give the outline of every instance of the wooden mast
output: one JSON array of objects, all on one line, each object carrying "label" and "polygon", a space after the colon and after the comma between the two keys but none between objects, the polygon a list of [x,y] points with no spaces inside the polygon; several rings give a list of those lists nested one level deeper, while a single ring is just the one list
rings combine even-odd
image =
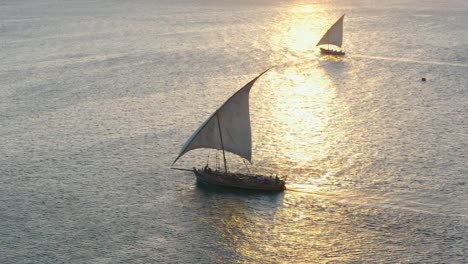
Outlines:
[{"label": "wooden mast", "polygon": [[218,124],[219,133],[221,142],[223,156],[225,171],[226,175],[227,173],[227,162],[226,162],[224,146],[223,141],[221,129],[219,117],[219,113],[218,112],[216,113]]}]

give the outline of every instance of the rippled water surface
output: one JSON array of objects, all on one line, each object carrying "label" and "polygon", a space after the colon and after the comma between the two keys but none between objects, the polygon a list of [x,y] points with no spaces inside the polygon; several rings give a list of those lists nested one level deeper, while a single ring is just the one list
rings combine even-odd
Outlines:
[{"label": "rippled water surface", "polygon": [[[460,0],[434,1],[331,1],[161,1],[157,0],[127,1],[96,0],[80,1],[7,1],[0,2],[0,138],[0,263],[466,263],[468,259],[468,172],[467,168],[468,130],[468,3]],[[273,195],[205,188],[196,185],[193,173],[169,170],[182,145],[196,128],[233,93],[261,72],[273,66],[271,70],[258,80],[251,92],[250,102],[253,136],[253,172],[287,176],[287,192]],[[336,58],[320,55],[315,45],[327,28],[345,12],[345,58]],[[206,164],[209,153],[211,165],[215,163],[215,151],[197,150],[186,154],[176,166],[189,168]],[[246,171],[242,161],[234,155],[228,155],[228,166],[233,171]]]}]

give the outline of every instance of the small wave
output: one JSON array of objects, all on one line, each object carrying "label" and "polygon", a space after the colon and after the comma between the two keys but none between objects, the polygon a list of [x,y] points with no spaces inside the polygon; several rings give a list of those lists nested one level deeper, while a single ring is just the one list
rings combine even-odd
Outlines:
[{"label": "small wave", "polygon": [[295,183],[287,182],[286,187],[286,191],[289,192],[293,192],[312,195],[316,196],[327,197],[342,197],[340,196],[346,197],[350,196],[350,193],[346,191],[341,190],[327,191],[313,184],[307,183]]}]

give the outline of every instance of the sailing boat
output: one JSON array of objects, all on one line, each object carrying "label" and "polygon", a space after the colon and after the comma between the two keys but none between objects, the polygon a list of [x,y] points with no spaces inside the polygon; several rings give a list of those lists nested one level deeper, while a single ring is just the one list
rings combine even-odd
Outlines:
[{"label": "sailing boat", "polygon": [[180,170],[193,171],[199,183],[208,184],[247,189],[269,191],[276,191],[280,192],[285,190],[285,181],[276,177],[250,174],[233,173],[228,171],[225,153],[227,151],[237,155],[247,160],[251,163],[251,154],[252,150],[251,137],[251,130],[249,108],[249,93],[252,87],[259,77],[263,75],[265,71],[252,80],[244,86],[233,95],[206,120],[193,134],[187,141],[182,148],[181,152],[171,165],[173,165],[186,153],[193,149],[204,148],[222,150],[224,163],[224,171],[216,169],[212,169],[207,165],[203,168],[198,169],[194,167],[193,170],[174,168]]},{"label": "sailing boat", "polygon": [[[321,54],[338,55],[340,56],[345,55],[345,52],[341,50],[341,48],[343,40],[343,25],[344,15],[343,15],[331,26],[325,34],[320,40],[317,44],[316,46],[324,45],[328,45],[327,46],[326,48],[320,47]],[[330,49],[330,44],[336,46],[340,48],[340,50]]]}]

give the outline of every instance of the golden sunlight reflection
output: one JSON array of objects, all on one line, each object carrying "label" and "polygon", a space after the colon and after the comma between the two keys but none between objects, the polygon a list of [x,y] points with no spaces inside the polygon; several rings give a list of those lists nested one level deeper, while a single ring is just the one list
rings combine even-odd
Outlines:
[{"label": "golden sunlight reflection", "polygon": [[272,34],[270,43],[272,51],[281,51],[281,53],[275,52],[272,53],[272,61],[275,62],[281,61],[285,58],[288,60],[311,58],[315,56],[317,50],[316,45],[321,36],[325,33],[327,24],[329,23],[327,15],[322,5],[300,4],[293,4],[284,14],[281,21],[277,22],[277,26],[275,26],[275,30]]},{"label": "golden sunlight reflection", "polygon": [[[334,175],[338,174],[343,170],[338,166],[329,166],[332,161],[333,157],[338,149],[336,143],[345,141],[344,137],[348,133],[344,124],[348,118],[344,106],[336,101],[336,88],[329,72],[321,66],[316,54],[318,50],[315,45],[319,39],[336,16],[327,12],[322,4],[305,4],[294,3],[284,14],[271,33],[270,42],[271,50],[280,52],[271,52],[270,61],[272,65],[278,65],[257,82],[256,86],[251,92],[251,107],[255,169],[262,173],[269,173],[289,177],[288,183],[293,183],[298,179],[301,184],[297,189],[317,190],[317,186],[333,185]],[[342,64],[342,59],[333,61],[333,58],[322,57],[330,63]],[[291,184],[288,188],[296,188]],[[341,67],[331,67],[339,70]]]},{"label": "golden sunlight reflection", "polygon": [[285,34],[277,35],[273,36],[272,41],[280,46],[281,45],[285,45],[293,52],[300,53],[312,50],[315,46],[313,41],[318,37],[312,29],[309,22],[310,18],[304,18],[301,20],[295,22],[297,23],[296,27],[288,28],[288,30]]},{"label": "golden sunlight reflection", "polygon": [[[381,212],[386,209],[367,205],[372,205],[380,199],[371,197],[363,198],[361,194],[349,192],[316,192],[306,193],[290,192],[274,195],[250,194],[237,195],[233,193],[223,193],[231,198],[218,200],[216,192],[201,190],[203,194],[216,201],[213,206],[201,207],[205,210],[200,226],[213,228],[221,236],[215,241],[230,252],[228,259],[235,259],[239,256],[252,262],[264,262],[266,258],[270,263],[308,263],[326,259],[338,262],[354,262],[359,261],[359,255],[351,254],[339,254],[343,250],[358,252],[369,241],[374,241],[379,234],[367,228],[361,222],[369,215]],[[227,259],[224,255],[217,256],[220,263]]]},{"label": "golden sunlight reflection", "polygon": [[252,113],[254,136],[255,157],[260,159],[260,166],[270,168],[280,175],[291,173],[291,167],[300,170],[311,170],[319,160],[325,159],[328,155],[328,146],[323,135],[329,123],[330,115],[335,107],[334,102],[335,91],[332,84],[325,74],[315,65],[306,65],[293,67],[271,72],[265,80],[260,82],[257,91],[252,90]]}]

